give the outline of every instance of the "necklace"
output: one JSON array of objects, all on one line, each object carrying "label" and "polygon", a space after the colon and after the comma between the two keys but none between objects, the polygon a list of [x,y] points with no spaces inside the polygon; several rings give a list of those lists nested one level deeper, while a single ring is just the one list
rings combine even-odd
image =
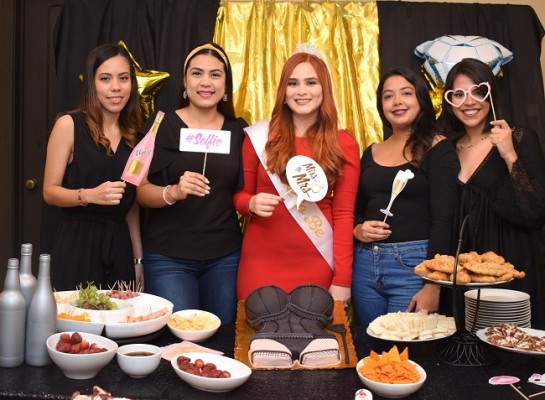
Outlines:
[{"label": "necklace", "polygon": [[470,148],[474,146],[482,141],[488,137],[483,135],[480,140],[474,142],[466,145],[462,144],[459,141],[456,145],[456,148],[460,150],[466,149]]}]

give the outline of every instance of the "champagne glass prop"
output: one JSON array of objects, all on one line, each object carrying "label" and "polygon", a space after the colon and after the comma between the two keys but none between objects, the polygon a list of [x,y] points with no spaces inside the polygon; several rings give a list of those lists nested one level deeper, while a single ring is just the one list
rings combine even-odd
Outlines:
[{"label": "champagne glass prop", "polygon": [[392,191],[390,200],[388,206],[384,209],[380,209],[381,212],[385,214],[385,218],[384,218],[383,222],[386,222],[386,220],[389,216],[392,217],[393,215],[390,211],[392,205],[394,201],[407,184],[408,180],[414,178],[414,174],[408,169],[404,171],[398,171],[396,175],[392,184]]},{"label": "champagne glass prop", "polygon": [[156,135],[160,124],[164,116],[164,112],[159,111],[150,130],[135,147],[132,151],[127,161],[126,165],[122,174],[121,179],[134,185],[139,186],[142,180],[147,173],[152,160]]}]

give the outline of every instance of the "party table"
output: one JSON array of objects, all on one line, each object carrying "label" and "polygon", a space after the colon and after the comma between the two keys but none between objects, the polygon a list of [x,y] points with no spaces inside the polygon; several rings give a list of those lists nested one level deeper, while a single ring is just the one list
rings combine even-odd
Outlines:
[{"label": "party table", "polygon": [[[189,386],[176,375],[169,362],[162,360],[158,369],[148,377],[140,379],[130,378],[120,370],[115,357],[95,378],[87,380],[74,380],[65,377],[54,364],[44,367],[33,367],[26,365],[14,368],[0,368],[0,399],[68,399],[75,390],[85,394],[91,393],[93,385],[97,385],[110,392],[115,396],[136,399],[238,399],[296,400],[303,399],[341,399],[352,400],[356,391],[363,387],[354,368],[322,370],[254,371],[246,383],[233,391],[225,393],[211,393],[200,391]],[[426,370],[428,377],[424,385],[411,399],[469,400],[474,399],[524,399],[510,386],[492,386],[487,382],[492,376],[509,375],[520,377],[521,382],[515,385],[527,396],[545,390],[545,388],[528,383],[527,379],[534,373],[545,374],[545,356],[536,356],[508,352],[482,343],[498,361],[492,365],[476,367],[455,366],[442,362],[440,351],[452,343],[452,338],[446,338],[435,341],[412,343],[408,346],[411,359],[418,363]],[[351,331],[359,360],[370,353],[370,349],[379,352],[389,350],[394,343],[370,337],[362,327],[353,327]],[[222,351],[229,357],[234,355],[235,326],[222,326],[214,336],[201,344],[207,347]],[[180,342],[166,329],[150,341],[160,346]],[[531,400],[545,400],[545,394],[529,398]],[[398,343],[400,351],[405,347],[405,343]]]}]

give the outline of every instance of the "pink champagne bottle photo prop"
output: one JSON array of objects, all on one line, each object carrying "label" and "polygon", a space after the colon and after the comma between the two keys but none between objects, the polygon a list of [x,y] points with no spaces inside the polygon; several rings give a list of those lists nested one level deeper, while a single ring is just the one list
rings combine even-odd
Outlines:
[{"label": "pink champagne bottle photo prop", "polygon": [[123,181],[128,182],[136,186],[139,186],[142,180],[147,173],[152,160],[156,135],[160,124],[164,116],[164,112],[159,111],[150,130],[138,144],[134,148],[129,157],[121,177]]}]

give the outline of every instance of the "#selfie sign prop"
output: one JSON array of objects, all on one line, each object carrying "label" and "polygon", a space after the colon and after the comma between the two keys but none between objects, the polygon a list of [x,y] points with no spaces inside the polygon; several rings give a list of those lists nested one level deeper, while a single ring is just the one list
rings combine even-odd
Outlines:
[{"label": "#selfie sign prop", "polygon": [[180,133],[180,141],[179,150],[189,152],[199,152],[205,154],[203,169],[202,175],[205,174],[207,155],[208,153],[223,154],[230,154],[231,131],[221,130],[193,129],[191,128],[181,128]]},{"label": "#selfie sign prop", "polygon": [[311,158],[299,155],[291,158],[286,165],[286,176],[291,189],[297,196],[297,209],[303,201],[317,202],[323,199],[327,193],[328,189],[328,183],[325,173],[319,164]]}]

